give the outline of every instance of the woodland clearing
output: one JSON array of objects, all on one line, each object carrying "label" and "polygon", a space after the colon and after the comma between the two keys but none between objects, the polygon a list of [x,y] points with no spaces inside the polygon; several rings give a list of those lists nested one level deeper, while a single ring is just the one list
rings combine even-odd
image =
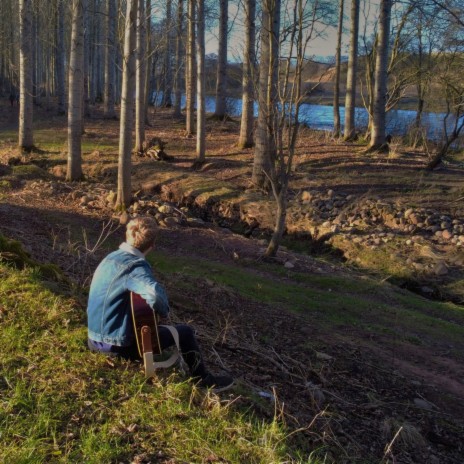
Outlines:
[{"label": "woodland clearing", "polygon": [[[216,370],[226,369],[239,379],[237,390],[222,399],[268,423],[276,419],[287,427],[285,456],[296,462],[314,449],[313,461],[342,462],[460,463],[464,452],[464,344],[463,279],[461,240],[464,215],[461,206],[464,170],[458,155],[436,172],[425,172],[426,154],[398,148],[392,156],[364,155],[362,144],[343,144],[305,128],[300,139],[290,193],[291,197],[285,246],[274,261],[263,260],[262,255],[273,217],[273,199],[251,189],[252,151],[236,149],[237,122],[208,122],[207,163],[198,171],[191,171],[196,142],[183,136],[183,121],[172,119],[167,110],[156,110],[147,135],[167,142],[166,152],[175,158],[169,162],[133,157],[133,186],[135,201],[130,212],[157,215],[162,226],[157,249],[152,261],[156,274],[168,290],[176,318],[196,326],[208,363]],[[9,238],[19,240],[35,262],[57,264],[69,285],[46,279],[44,284],[58,294],[73,295],[76,328],[84,322],[85,292],[92,272],[101,257],[121,241],[123,230],[110,205],[117,172],[118,121],[102,120],[97,109],[87,123],[83,142],[85,183],[67,183],[62,180],[66,161],[66,120],[41,110],[35,129],[37,151],[22,157],[15,148],[17,110],[5,107],[1,110],[0,155],[2,160],[0,233]],[[147,454],[133,433],[132,448],[119,458],[139,462],[184,462],[189,459],[171,442],[168,452],[157,457],[152,449]],[[210,442],[211,451],[199,451],[189,462],[267,462],[257,459],[222,457]],[[107,371],[135,372],[139,368],[117,363]],[[70,437],[69,456],[80,436]],[[99,376],[105,376],[105,364],[99,363]],[[14,355],[3,366],[14,365]]]}]

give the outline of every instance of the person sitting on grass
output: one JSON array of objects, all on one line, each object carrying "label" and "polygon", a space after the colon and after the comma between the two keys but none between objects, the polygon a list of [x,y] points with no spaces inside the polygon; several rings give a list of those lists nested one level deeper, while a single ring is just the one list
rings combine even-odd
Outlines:
[{"label": "person sitting on grass", "polygon": [[[157,232],[157,224],[154,218],[146,217],[137,217],[128,223],[126,229],[126,241],[120,245],[119,249],[106,256],[98,266],[94,274],[90,288],[87,311],[88,321],[88,346],[90,350],[104,353],[110,356],[117,356],[131,360],[140,359],[131,315],[130,292],[140,295],[159,317],[161,323],[168,323],[170,308],[165,290],[155,278],[146,257],[153,248]],[[216,376],[209,373],[205,366],[193,329],[189,325],[179,324],[174,326],[178,330],[180,350],[192,377],[200,387],[212,388],[216,391],[222,391],[232,386],[234,380],[228,376]],[[158,330],[161,350],[175,345],[172,334],[167,328],[160,326]]]}]

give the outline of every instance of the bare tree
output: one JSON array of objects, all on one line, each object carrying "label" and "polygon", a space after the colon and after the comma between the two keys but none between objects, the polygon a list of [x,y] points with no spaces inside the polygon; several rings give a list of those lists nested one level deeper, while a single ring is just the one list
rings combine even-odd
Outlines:
[{"label": "bare tree", "polygon": [[174,116],[179,118],[181,115],[182,78],[181,71],[183,67],[183,57],[182,59],[183,51],[183,0],[178,0],[177,10],[176,31],[176,69],[174,81],[175,83],[175,93]]},{"label": "bare tree", "polygon": [[121,104],[120,129],[118,169],[118,182],[116,208],[121,209],[125,209],[130,205],[131,197],[131,159],[133,120],[134,102],[135,64],[136,27],[137,21],[138,0],[127,0],[127,6],[125,23],[123,73]]},{"label": "bare tree", "polygon": [[339,102],[340,94],[340,84],[341,62],[341,51],[342,41],[343,27],[344,5],[344,0],[339,0],[339,13],[337,35],[337,44],[335,62],[335,72],[334,95],[333,101],[334,123],[334,136],[339,137],[341,132],[340,111],[340,106]]},{"label": "bare tree", "polygon": [[219,6],[220,10],[219,25],[218,55],[217,62],[216,94],[216,103],[214,116],[218,119],[222,119],[226,116],[227,108],[226,110],[227,84],[227,63],[228,41],[228,0],[219,0]]},{"label": "bare tree", "polygon": [[359,16],[360,6],[359,0],[352,0],[351,5],[350,43],[349,57],[347,75],[346,95],[345,100],[345,115],[344,140],[349,140],[354,139],[356,130],[355,123],[355,111],[356,89],[358,50]]},{"label": "bare tree", "polygon": [[137,19],[136,46],[136,108],[135,137],[136,135],[135,151],[140,154],[144,151],[143,145],[145,140],[145,91],[146,57],[146,32],[145,28],[146,24],[145,11],[145,0],[138,0]]},{"label": "bare tree", "polygon": [[275,177],[274,163],[276,158],[275,132],[276,128],[276,116],[279,58],[280,10],[281,0],[263,0],[262,9],[261,51],[259,75],[258,96],[258,111],[257,126],[255,136],[254,163],[253,162],[252,183],[259,188],[269,188],[269,181]]},{"label": "bare tree", "polygon": [[460,136],[464,128],[464,84],[462,78],[462,71],[464,68],[464,58],[461,47],[458,46],[454,51],[450,50],[441,56],[441,62],[437,72],[440,85],[440,89],[444,96],[446,103],[446,111],[443,120],[443,132],[440,145],[428,164],[427,168],[431,170],[438,166]]},{"label": "bare tree", "polygon": [[63,0],[57,0],[56,15],[56,23],[55,54],[57,94],[58,98],[58,114],[64,115],[66,111],[66,98],[65,65],[65,52],[64,29],[64,20],[65,16],[64,11],[64,4]]},{"label": "bare tree", "polygon": [[238,145],[241,148],[248,148],[253,146],[254,105],[254,85],[253,81],[256,67],[255,64],[255,27],[256,5],[256,0],[245,0],[244,4],[245,10],[246,31],[243,64],[242,91],[242,109],[240,133]]},{"label": "bare tree", "polygon": [[115,66],[116,44],[116,0],[106,0],[106,34],[105,53],[104,72],[105,76],[104,83],[104,116],[107,118],[116,118],[115,107]]},{"label": "bare tree", "polygon": [[20,148],[29,151],[33,148],[33,104],[32,97],[33,87],[32,74],[33,70],[32,61],[32,0],[20,0],[19,4],[20,20],[20,99],[19,122],[19,137],[18,144]]},{"label": "bare tree", "polygon": [[86,7],[85,0],[73,0],[72,7],[72,19],[71,48],[69,68],[69,86],[68,109],[68,145],[67,180],[75,181],[82,179],[81,140],[82,133],[83,103],[84,69],[84,14]]},{"label": "bare tree", "polygon": [[205,17],[204,0],[197,0],[197,54],[196,52],[197,60],[197,132],[196,151],[197,157],[194,164],[197,166],[204,163],[206,154],[206,130],[205,79]]},{"label": "bare tree", "polygon": [[188,29],[186,55],[186,75],[185,79],[186,83],[186,137],[193,137],[194,129],[194,117],[195,95],[195,77],[196,75],[195,70],[196,66],[195,51],[195,0],[188,0],[188,10],[187,15]]},{"label": "bare tree", "polygon": [[388,150],[388,145],[386,141],[386,114],[387,92],[387,70],[389,51],[390,20],[392,4],[392,0],[381,0],[380,7],[380,13],[378,37],[378,46],[376,62],[375,75],[374,105],[373,110],[373,120],[370,145],[368,151],[379,150]]},{"label": "bare tree", "polygon": [[164,64],[164,82],[163,89],[162,106],[170,108],[172,105],[172,90],[173,86],[172,77],[172,0],[166,0],[166,12],[165,35]]}]

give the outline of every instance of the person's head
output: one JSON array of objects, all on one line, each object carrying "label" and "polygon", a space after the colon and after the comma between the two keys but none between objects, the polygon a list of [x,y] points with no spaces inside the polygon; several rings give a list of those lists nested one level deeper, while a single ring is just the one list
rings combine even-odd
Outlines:
[{"label": "person's head", "polygon": [[126,242],[144,253],[152,247],[157,233],[157,223],[155,219],[150,217],[138,217],[131,220],[126,227]]}]

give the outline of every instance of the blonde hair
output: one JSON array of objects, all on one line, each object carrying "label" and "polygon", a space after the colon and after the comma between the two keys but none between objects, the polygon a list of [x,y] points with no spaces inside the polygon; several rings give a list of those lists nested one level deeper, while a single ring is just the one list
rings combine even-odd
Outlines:
[{"label": "blonde hair", "polygon": [[157,232],[157,223],[155,219],[150,217],[138,217],[131,220],[126,227],[126,242],[130,245],[138,249],[143,253],[153,245]]}]

